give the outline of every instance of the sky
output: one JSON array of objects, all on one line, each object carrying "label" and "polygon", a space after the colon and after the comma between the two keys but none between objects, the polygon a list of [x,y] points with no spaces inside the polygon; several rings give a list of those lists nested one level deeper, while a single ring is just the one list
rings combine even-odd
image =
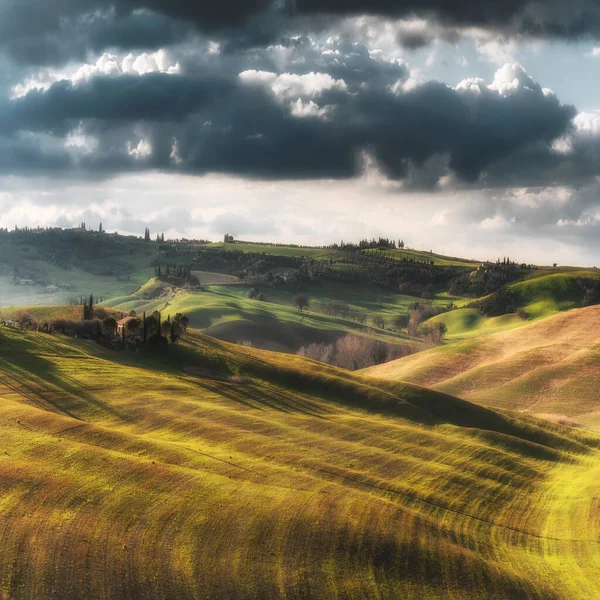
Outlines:
[{"label": "sky", "polygon": [[381,236],[404,240],[411,247],[484,260],[506,255],[521,262],[600,265],[600,8],[599,0],[486,0],[229,0],[195,3],[179,0],[0,0],[0,227],[86,225],[141,236],[146,226],[171,238],[221,239],[226,232],[240,239],[317,245]]}]

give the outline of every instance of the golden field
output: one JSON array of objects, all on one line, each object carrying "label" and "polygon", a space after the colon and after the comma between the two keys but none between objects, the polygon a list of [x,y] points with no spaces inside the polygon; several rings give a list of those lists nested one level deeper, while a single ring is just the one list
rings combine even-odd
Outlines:
[{"label": "golden field", "polygon": [[0,587],[7,599],[253,599],[592,598],[600,597],[598,502],[600,491],[600,436],[514,413],[490,410],[426,388],[353,374],[304,359],[237,347],[192,332],[180,347],[170,346],[163,354],[114,352],[88,342],[0,328]]}]

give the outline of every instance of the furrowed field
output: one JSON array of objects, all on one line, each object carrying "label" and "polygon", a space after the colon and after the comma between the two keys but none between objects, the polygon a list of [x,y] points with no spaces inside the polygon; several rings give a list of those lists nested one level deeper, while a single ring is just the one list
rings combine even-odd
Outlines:
[{"label": "furrowed field", "polygon": [[600,492],[600,436],[512,413],[497,412],[421,387],[365,377],[302,359],[232,346],[192,332],[181,346],[170,346],[160,355],[107,351],[94,343],[0,328],[0,532],[0,585],[5,597],[16,599],[215,599],[496,598],[600,598],[597,498]]}]

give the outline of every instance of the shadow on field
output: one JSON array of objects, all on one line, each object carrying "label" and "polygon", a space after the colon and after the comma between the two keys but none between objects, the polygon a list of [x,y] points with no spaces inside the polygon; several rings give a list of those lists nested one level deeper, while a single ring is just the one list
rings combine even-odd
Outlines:
[{"label": "shadow on field", "polygon": [[238,384],[212,381],[207,379],[191,381],[197,387],[207,390],[253,409],[269,409],[287,413],[299,413],[318,418],[325,418],[327,412],[319,403],[313,402],[305,398],[300,398],[279,390],[273,389],[266,390],[264,386],[259,386],[254,383]]},{"label": "shadow on field", "polygon": [[3,383],[39,406],[47,409],[39,399],[44,401],[58,412],[77,420],[84,420],[75,413],[80,411],[82,402],[98,410],[105,412],[123,421],[128,420],[126,416],[110,405],[89,394],[80,383],[62,371],[58,370],[54,364],[40,356],[27,353],[16,353],[3,356],[2,360],[6,368],[5,375],[11,375],[16,384],[11,384],[4,379]]}]

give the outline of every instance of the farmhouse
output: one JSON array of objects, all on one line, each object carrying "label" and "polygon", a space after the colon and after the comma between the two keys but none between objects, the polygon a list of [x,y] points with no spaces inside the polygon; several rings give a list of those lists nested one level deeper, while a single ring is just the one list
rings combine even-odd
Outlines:
[{"label": "farmhouse", "polygon": [[117,333],[118,335],[122,335],[124,330],[127,326],[130,321],[135,321],[139,320],[135,317],[129,316],[117,321]]}]

